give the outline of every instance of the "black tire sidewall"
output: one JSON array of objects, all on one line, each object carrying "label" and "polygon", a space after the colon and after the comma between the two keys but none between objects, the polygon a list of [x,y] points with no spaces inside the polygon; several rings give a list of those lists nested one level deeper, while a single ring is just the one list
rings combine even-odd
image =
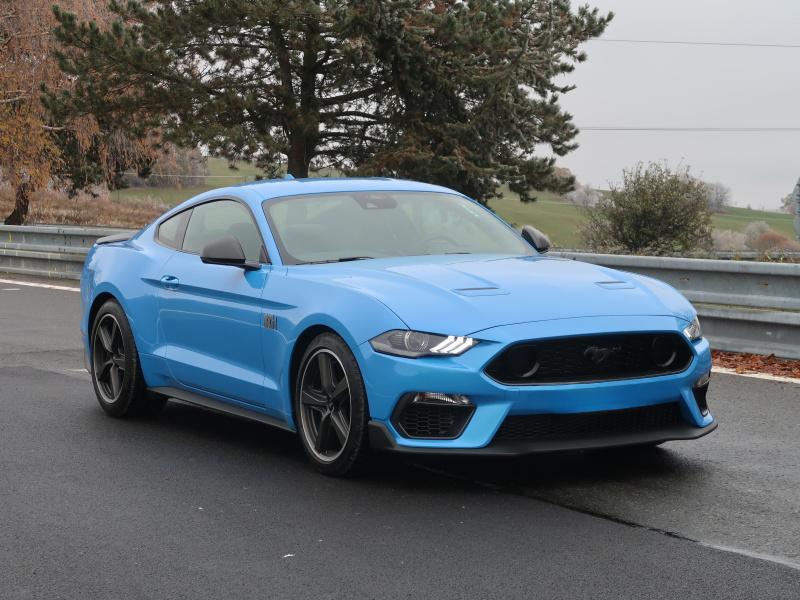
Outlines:
[{"label": "black tire sidewall", "polygon": [[[295,423],[304,451],[316,469],[327,475],[344,476],[356,473],[364,462],[368,453],[367,422],[369,418],[367,397],[360,369],[354,355],[344,340],[334,333],[323,333],[316,337],[306,349],[300,364],[294,384],[293,404]],[[319,460],[309,446],[309,441],[305,435],[301,419],[301,396],[300,389],[304,374],[310,359],[321,348],[334,353],[344,368],[350,388],[351,410],[350,434],[342,452],[334,461],[326,462]]]},{"label": "black tire sidewall", "polygon": [[[138,358],[138,354],[130,325],[124,311],[117,301],[109,300],[101,306],[96,315],[92,327],[90,341],[90,374],[97,399],[100,405],[107,414],[116,417],[122,417],[129,416],[140,408],[138,400],[144,401],[142,397],[145,391]],[[118,399],[111,403],[105,400],[99,388],[95,373],[94,356],[94,346],[97,327],[104,317],[110,314],[115,318],[120,327],[125,353],[125,370],[122,385],[122,390]]]}]

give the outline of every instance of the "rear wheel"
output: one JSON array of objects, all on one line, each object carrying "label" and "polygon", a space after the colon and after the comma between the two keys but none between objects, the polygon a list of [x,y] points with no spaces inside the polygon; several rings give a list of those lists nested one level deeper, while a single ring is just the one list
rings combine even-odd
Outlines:
[{"label": "rear wheel", "polygon": [[91,377],[98,401],[105,412],[113,417],[126,417],[138,415],[155,415],[162,409],[166,401],[166,397],[147,391],[142,373],[137,350],[127,317],[119,304],[114,300],[108,300],[98,311],[94,320],[91,337]]},{"label": "rear wheel", "polygon": [[365,461],[367,453],[366,424],[368,416],[366,395],[361,374],[354,356],[344,341],[334,334],[326,333],[316,337],[305,351],[297,377],[294,399],[297,426],[304,449],[311,461],[320,472],[334,476],[352,475]]}]

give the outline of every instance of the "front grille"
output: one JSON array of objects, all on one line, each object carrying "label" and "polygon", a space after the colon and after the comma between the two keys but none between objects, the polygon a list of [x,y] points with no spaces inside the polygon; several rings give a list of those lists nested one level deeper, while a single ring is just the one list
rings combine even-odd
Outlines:
[{"label": "front grille", "polygon": [[683,336],[676,333],[635,333],[631,334],[608,334],[549,339],[523,342],[510,346],[498,355],[486,368],[487,375],[502,383],[512,385],[527,385],[561,383],[573,383],[627,379],[677,373],[687,369],[692,359],[692,352]]},{"label": "front grille", "polygon": [[627,409],[587,413],[516,415],[508,416],[496,433],[493,441],[538,441],[587,438],[627,434],[644,433],[668,429],[685,424],[677,402]]},{"label": "front grille", "polygon": [[449,406],[426,403],[408,403],[402,409],[395,422],[401,432],[408,438],[451,439],[460,435],[473,411],[474,407],[470,406]]}]

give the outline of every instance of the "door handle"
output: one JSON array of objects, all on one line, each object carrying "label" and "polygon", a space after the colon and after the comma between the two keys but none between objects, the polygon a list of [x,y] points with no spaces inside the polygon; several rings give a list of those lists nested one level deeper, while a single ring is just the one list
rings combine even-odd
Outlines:
[{"label": "door handle", "polygon": [[161,277],[160,281],[162,285],[165,289],[174,290],[179,287],[179,278],[170,275],[166,275]]}]

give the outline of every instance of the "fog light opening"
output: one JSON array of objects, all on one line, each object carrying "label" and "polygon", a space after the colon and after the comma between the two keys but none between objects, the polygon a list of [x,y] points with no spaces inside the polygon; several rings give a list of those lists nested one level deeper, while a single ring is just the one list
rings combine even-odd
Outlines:
[{"label": "fog light opening", "polygon": [[475,410],[475,406],[466,395],[435,392],[412,392],[404,395],[398,403],[392,417],[392,421],[399,433],[405,437],[415,439],[455,439],[463,433]]}]

